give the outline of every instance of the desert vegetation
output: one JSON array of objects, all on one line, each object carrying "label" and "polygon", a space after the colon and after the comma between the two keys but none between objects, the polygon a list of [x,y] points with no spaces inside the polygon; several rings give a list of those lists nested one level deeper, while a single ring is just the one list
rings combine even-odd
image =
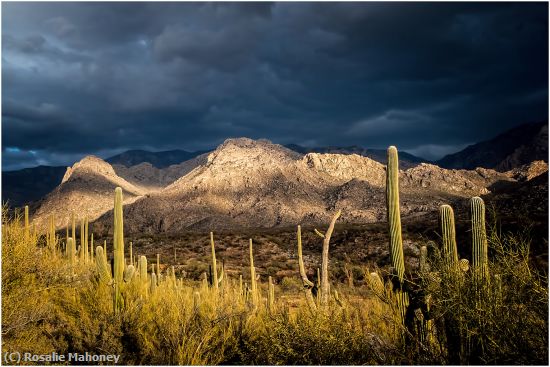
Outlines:
[{"label": "desert vegetation", "polygon": [[342,270],[344,282],[336,282],[330,272],[330,244],[340,212],[335,212],[326,230],[313,231],[323,246],[318,269],[307,269],[302,255],[302,227],[296,227],[295,248],[298,264],[292,275],[275,284],[272,276],[262,277],[257,274],[254,238],[248,239],[247,270],[237,274],[216,258],[216,234],[211,232],[208,264],[197,262],[194,269],[201,277],[188,277],[161,263],[160,259],[137,255],[132,243],[125,240],[122,189],[116,188],[114,198],[112,242],[95,244],[86,217],[80,220],[80,239],[76,235],[77,222],[74,214],[63,232],[56,229],[53,213],[45,234],[30,224],[28,210],[10,216],[4,207],[2,225],[2,346],[4,352],[120,354],[123,364],[287,364],[548,364],[548,276],[530,265],[530,238],[522,233],[502,233],[493,223],[486,221],[485,202],[479,196],[470,199],[471,245],[470,261],[458,256],[453,208],[447,204],[439,207],[440,242],[426,241],[420,248],[418,267],[406,270],[400,212],[397,149],[389,147],[386,174],[386,199],[390,261],[390,269],[344,264]]}]

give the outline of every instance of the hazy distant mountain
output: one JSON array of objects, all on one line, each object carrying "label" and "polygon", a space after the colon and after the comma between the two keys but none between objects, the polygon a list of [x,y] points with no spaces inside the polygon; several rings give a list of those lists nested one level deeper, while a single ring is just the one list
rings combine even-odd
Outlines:
[{"label": "hazy distant mountain", "polygon": [[[384,165],[387,165],[387,153],[385,149],[368,149],[357,146],[341,147],[305,147],[294,144],[289,144],[284,146],[292,150],[303,154],[312,153],[323,153],[346,154],[355,154],[367,157]],[[413,167],[421,163],[430,163],[430,161],[405,152],[400,152],[399,157],[400,167],[405,168]]]},{"label": "hazy distant mountain", "polygon": [[18,207],[28,204],[41,198],[55,188],[60,182],[67,168],[63,166],[58,167],[44,166],[32,167],[14,171],[2,171],[2,201],[9,203],[10,207]]},{"label": "hazy distant mountain", "polygon": [[490,140],[471,145],[459,152],[448,155],[436,162],[439,166],[447,168],[456,168],[473,169],[477,167],[491,168],[503,172],[537,160],[548,161],[548,122],[540,122],[542,123],[524,124],[516,127],[501,134]]},{"label": "hazy distant mountain", "polygon": [[142,150],[129,150],[122,153],[106,159],[107,163],[122,165],[128,167],[134,166],[146,162],[157,168],[163,168],[189,160],[207,152],[203,151],[190,152],[182,150],[174,150],[157,152],[153,152]]}]

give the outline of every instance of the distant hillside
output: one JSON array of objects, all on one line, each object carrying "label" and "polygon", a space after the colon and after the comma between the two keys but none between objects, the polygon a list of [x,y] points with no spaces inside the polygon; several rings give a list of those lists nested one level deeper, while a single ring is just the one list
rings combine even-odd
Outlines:
[{"label": "distant hillside", "polygon": [[[285,147],[301,154],[314,153],[347,154],[355,154],[372,159],[373,160],[384,165],[387,163],[387,153],[385,149],[370,149],[357,146],[341,147],[305,147],[294,144],[285,145]],[[416,166],[421,163],[432,163],[429,161],[405,152],[400,152],[399,156],[400,160],[400,166],[403,168],[408,168]]]},{"label": "distant hillside", "polygon": [[32,168],[28,168],[15,171],[2,171],[2,202],[8,202],[11,207],[17,207],[22,206],[34,201],[38,200],[53,190],[60,183],[67,168],[63,166],[54,167],[48,166],[40,166]]},{"label": "distant hillside", "polygon": [[474,169],[477,167],[489,168],[503,172],[537,160],[548,161],[548,122],[539,122],[541,123],[525,124],[516,127],[501,134],[490,140],[471,145],[459,152],[445,156],[440,160],[436,162],[439,166],[447,168],[466,169]]},{"label": "distant hillside", "polygon": [[154,167],[162,169],[174,164],[178,164],[198,156],[206,152],[206,151],[189,152],[182,150],[174,150],[157,152],[153,152],[141,150],[129,150],[122,153],[106,159],[107,162],[111,164],[117,164],[129,167],[137,165],[141,163],[148,162]]}]

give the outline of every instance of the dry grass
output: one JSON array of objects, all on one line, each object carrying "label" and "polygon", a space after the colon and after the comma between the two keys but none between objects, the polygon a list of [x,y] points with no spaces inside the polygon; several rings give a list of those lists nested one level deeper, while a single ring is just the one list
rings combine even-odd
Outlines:
[{"label": "dry grass", "polygon": [[[100,354],[122,354],[121,364],[182,364],[186,365],[237,364],[419,364],[471,363],[544,364],[548,361],[548,296],[547,279],[530,269],[528,258],[529,240],[524,237],[491,233],[492,278],[481,303],[468,275],[461,283],[451,283],[441,269],[435,253],[431,265],[442,277],[442,286],[424,286],[421,279],[422,292],[431,294],[434,303],[429,316],[434,326],[430,339],[422,338],[417,330],[405,329],[400,321],[392,290],[375,291],[367,280],[371,271],[357,262],[352,265],[356,287],[347,286],[343,267],[346,256],[334,259],[332,289],[338,291],[339,302],[331,295],[329,308],[323,312],[312,312],[305,303],[292,252],[293,242],[265,237],[257,242],[258,254],[254,261],[262,268],[260,289],[261,300],[256,306],[240,289],[237,276],[242,273],[245,282],[249,282],[246,253],[232,250],[232,243],[220,239],[218,256],[240,261],[240,266],[228,266],[225,281],[218,293],[198,279],[209,263],[208,238],[190,242],[189,252],[201,251],[206,255],[187,259],[185,269],[193,275],[177,281],[167,274],[169,254],[161,254],[163,280],[151,294],[149,277],[146,284],[136,277],[122,288],[125,308],[118,316],[113,313],[111,286],[99,282],[93,264],[79,264],[73,273],[61,253],[46,249],[43,237],[31,233],[28,237],[19,219],[8,220],[4,213],[2,232],[2,351],[46,353],[90,352]],[[276,280],[274,309],[267,306],[267,276],[287,269],[289,274]],[[448,330],[454,327],[464,337],[454,340]],[[138,244],[133,249],[139,255],[147,252]],[[148,254],[150,264],[157,261],[153,254]],[[497,273],[500,277],[500,287],[494,286]],[[235,241],[240,243],[243,238],[235,236]]]}]

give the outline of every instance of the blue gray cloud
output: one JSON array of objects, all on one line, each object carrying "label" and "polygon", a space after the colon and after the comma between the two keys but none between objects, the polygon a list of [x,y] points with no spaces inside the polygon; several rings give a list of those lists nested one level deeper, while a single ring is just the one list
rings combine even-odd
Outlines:
[{"label": "blue gray cloud", "polygon": [[3,170],[42,164],[68,164],[86,154],[105,155],[131,148],[200,150],[213,147],[229,137],[267,138],[278,143],[343,146],[352,145],[381,148],[391,144],[433,159],[521,123],[548,119],[548,4],[542,3],[139,3],[2,3],[2,157]]}]

